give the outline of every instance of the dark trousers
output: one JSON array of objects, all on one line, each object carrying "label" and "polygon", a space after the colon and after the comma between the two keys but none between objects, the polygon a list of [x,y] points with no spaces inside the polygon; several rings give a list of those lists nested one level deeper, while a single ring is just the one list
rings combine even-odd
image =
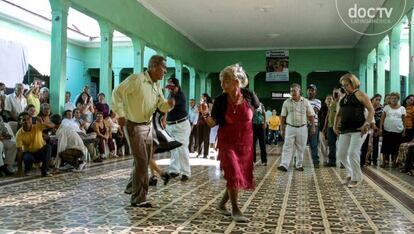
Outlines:
[{"label": "dark trousers", "polygon": [[405,172],[408,172],[412,170],[413,169],[414,157],[414,146],[410,146],[407,153],[406,157],[405,166]]},{"label": "dark trousers", "polygon": [[195,151],[197,142],[197,125],[191,125],[192,127],[189,140],[189,152],[192,153]]},{"label": "dark trousers", "polygon": [[263,125],[261,124],[253,124],[253,158],[255,163],[256,161],[256,145],[257,139],[259,142],[261,159],[262,164],[263,163],[267,163],[267,155],[264,137],[265,131],[264,133]]},{"label": "dark trousers", "polygon": [[308,142],[309,140],[311,154],[314,165],[319,165],[318,145],[319,139],[319,131],[317,131],[318,127],[316,125],[315,127],[316,131],[315,134],[311,134],[311,127],[308,128]]},{"label": "dark trousers", "polygon": [[374,134],[373,139],[373,145],[372,160],[371,158],[373,165],[375,165],[376,167],[377,164],[379,152],[379,135],[375,136]]},{"label": "dark trousers", "polygon": [[103,137],[97,136],[98,142],[98,149],[100,154],[104,154],[105,152],[105,142],[109,143],[108,144],[109,149],[112,153],[115,149],[114,144],[112,138],[109,138],[107,142]]},{"label": "dark trousers", "polygon": [[328,157],[329,161],[327,162],[330,164],[336,164],[336,146],[337,136],[334,131],[332,127],[329,127],[327,131],[328,141],[329,152]]},{"label": "dark trousers", "polygon": [[119,133],[112,133],[112,139],[115,139],[116,145],[118,150],[120,150],[122,147],[123,146],[126,144],[126,139],[125,137],[121,137]]},{"label": "dark trousers", "polygon": [[48,164],[51,158],[51,154],[52,148],[50,145],[46,144],[46,145],[42,147],[39,151],[35,152],[24,152],[23,154],[23,158],[25,166],[25,172],[29,172],[31,169],[34,162],[39,163],[37,162],[42,162],[42,164],[41,171],[43,175],[47,173],[48,171]]},{"label": "dark trousers", "polygon": [[368,147],[370,134],[368,134],[362,146],[361,145],[360,161],[360,166],[363,167],[365,165],[366,161],[366,156],[368,151]]},{"label": "dark trousers", "polygon": [[197,125],[197,141],[198,139],[197,146],[197,150],[198,154],[201,154],[202,150],[201,147],[202,143],[204,145],[203,149],[204,147],[203,153],[204,157],[208,157],[209,152],[210,136],[210,127],[206,124],[199,124],[201,125]]}]

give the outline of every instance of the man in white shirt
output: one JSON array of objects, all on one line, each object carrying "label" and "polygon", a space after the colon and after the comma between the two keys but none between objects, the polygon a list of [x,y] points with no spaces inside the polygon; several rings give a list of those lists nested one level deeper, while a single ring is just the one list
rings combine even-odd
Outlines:
[{"label": "man in white shirt", "polygon": [[300,91],[301,89],[299,84],[295,83],[291,85],[290,90],[291,97],[285,100],[282,107],[281,118],[281,132],[285,140],[282,151],[282,156],[281,163],[277,170],[287,171],[289,167],[294,152],[296,152],[297,159],[296,162],[296,170],[303,171],[303,155],[306,143],[308,133],[307,126],[307,121],[311,122],[311,133],[315,134],[316,130],[314,122],[314,111],[311,105],[307,99],[300,96]]},{"label": "man in white shirt", "polygon": [[17,83],[15,87],[15,92],[7,96],[5,102],[5,106],[4,110],[7,112],[9,122],[10,121],[17,121],[18,115],[24,111],[27,105],[27,101],[23,94],[23,84],[19,83]]},{"label": "man in white shirt", "polygon": [[310,84],[307,88],[307,97],[314,111],[314,117],[313,115],[314,121],[313,123],[316,127],[316,132],[312,134],[311,132],[311,128],[310,127],[312,123],[309,123],[308,134],[308,138],[313,164],[315,168],[318,168],[320,163],[319,160],[318,149],[319,141],[318,120],[318,114],[321,108],[321,101],[318,99],[316,99],[316,93],[317,89],[315,84]]}]

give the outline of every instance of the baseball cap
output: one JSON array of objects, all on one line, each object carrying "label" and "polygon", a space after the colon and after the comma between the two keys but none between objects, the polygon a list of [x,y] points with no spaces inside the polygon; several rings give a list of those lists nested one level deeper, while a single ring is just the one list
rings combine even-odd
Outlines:
[{"label": "baseball cap", "polygon": [[311,84],[307,86],[307,89],[315,89],[316,91],[317,88],[315,84]]}]

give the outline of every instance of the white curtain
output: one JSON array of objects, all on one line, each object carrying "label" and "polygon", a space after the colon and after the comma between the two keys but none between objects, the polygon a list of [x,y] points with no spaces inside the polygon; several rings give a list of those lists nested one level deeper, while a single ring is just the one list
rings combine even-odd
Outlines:
[{"label": "white curtain", "polygon": [[23,82],[23,78],[26,73],[28,69],[28,64],[26,48],[22,45],[18,43],[4,40],[0,39],[0,81],[5,83],[6,87],[14,88],[15,84]]}]

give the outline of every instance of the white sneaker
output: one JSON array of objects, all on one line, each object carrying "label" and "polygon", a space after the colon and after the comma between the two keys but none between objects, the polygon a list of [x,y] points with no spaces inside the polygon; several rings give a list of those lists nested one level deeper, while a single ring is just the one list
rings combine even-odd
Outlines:
[{"label": "white sneaker", "polygon": [[83,171],[86,166],[86,162],[84,162],[80,164],[78,168],[73,170],[73,171],[78,172]]}]

